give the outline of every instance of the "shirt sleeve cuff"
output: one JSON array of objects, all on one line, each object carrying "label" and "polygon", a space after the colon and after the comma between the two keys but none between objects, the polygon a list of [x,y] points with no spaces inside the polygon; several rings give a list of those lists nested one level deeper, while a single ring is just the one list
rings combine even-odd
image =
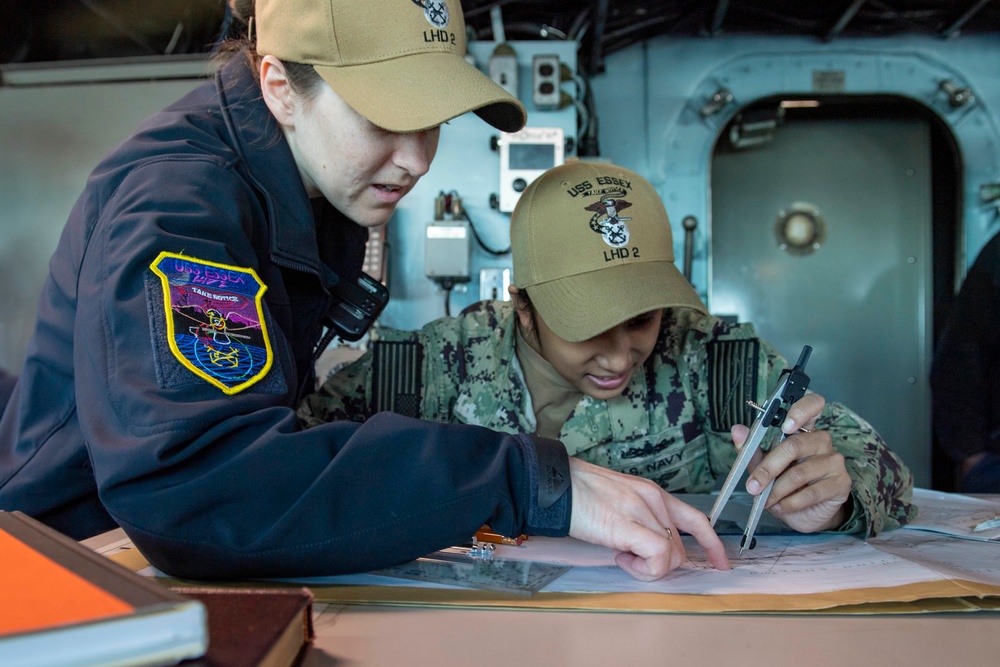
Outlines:
[{"label": "shirt sleeve cuff", "polygon": [[848,515],[846,519],[835,532],[854,534],[859,533],[868,534],[868,528],[871,523],[865,510],[865,506],[861,500],[855,495],[853,488],[847,502],[848,506]]}]

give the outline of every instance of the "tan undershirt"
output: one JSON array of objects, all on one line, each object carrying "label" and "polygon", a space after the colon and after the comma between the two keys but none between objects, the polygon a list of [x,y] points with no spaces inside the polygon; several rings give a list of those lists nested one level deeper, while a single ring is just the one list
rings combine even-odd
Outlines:
[{"label": "tan undershirt", "polygon": [[537,424],[536,433],[542,437],[558,439],[562,427],[582,397],[582,393],[566,381],[528,342],[522,335],[517,326],[516,352],[530,396]]}]

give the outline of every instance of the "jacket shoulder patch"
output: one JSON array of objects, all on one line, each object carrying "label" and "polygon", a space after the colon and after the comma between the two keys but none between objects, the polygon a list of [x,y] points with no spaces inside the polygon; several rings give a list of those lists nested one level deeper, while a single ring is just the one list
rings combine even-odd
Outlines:
[{"label": "jacket shoulder patch", "polygon": [[166,330],[163,334],[172,353],[182,365],[196,375],[228,394],[236,394],[262,379],[273,365],[273,353],[264,317],[262,298],[266,288],[253,269],[226,265],[163,251],[150,266],[153,273],[160,278]]}]

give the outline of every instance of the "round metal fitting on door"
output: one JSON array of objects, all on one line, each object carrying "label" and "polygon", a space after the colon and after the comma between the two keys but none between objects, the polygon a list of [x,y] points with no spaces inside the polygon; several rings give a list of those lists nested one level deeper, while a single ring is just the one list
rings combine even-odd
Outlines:
[{"label": "round metal fitting on door", "polygon": [[779,211],[775,227],[775,237],[779,249],[791,255],[807,255],[813,253],[821,247],[826,237],[826,223],[817,206],[802,202],[796,202],[789,206],[787,210]]}]

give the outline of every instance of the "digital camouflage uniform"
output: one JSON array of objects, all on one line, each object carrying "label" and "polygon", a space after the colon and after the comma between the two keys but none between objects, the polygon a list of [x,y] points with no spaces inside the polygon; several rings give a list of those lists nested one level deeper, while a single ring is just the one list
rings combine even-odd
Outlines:
[{"label": "digital camouflage uniform", "polygon": [[[788,364],[769,343],[758,338],[752,324],[731,324],[687,309],[665,310],[657,346],[621,396],[606,402],[583,395],[558,435],[571,456],[612,469],[648,478],[670,492],[709,492],[728,471],[737,455],[729,431],[733,423],[751,424],[754,415],[746,400],[762,403]],[[439,319],[414,332],[380,328],[369,352],[327,379],[319,392],[306,399],[298,413],[309,426],[335,419],[365,420],[384,408],[436,421],[478,424],[500,431],[534,433],[536,425],[530,399],[515,352],[515,314],[511,302],[494,301],[472,305],[460,317]],[[913,480],[910,472],[867,421],[839,403],[827,403],[815,427],[830,432],[834,447],[843,454],[852,480],[853,512],[840,531],[870,535],[905,524],[917,511],[910,502]]]}]

